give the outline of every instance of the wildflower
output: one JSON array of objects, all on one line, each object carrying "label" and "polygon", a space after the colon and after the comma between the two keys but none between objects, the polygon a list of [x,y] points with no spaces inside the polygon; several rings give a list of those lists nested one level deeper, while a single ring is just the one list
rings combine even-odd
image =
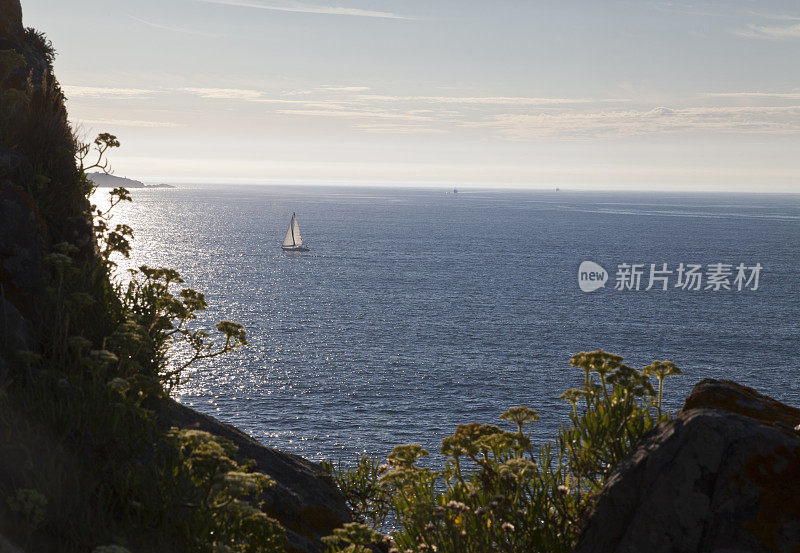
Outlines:
[{"label": "wildflower", "polygon": [[559,485],[557,488],[558,492],[562,493],[563,494],[568,494],[570,490],[568,489],[570,488],[564,485]]},{"label": "wildflower", "polygon": [[501,526],[501,529],[505,532],[509,533],[514,532],[515,528],[514,525],[509,522],[503,522]]},{"label": "wildflower", "polygon": [[503,477],[515,480],[519,483],[521,483],[534,474],[536,469],[536,464],[530,460],[522,458],[514,458],[508,460],[499,466],[499,474]]},{"label": "wildflower", "polygon": [[217,330],[223,333],[230,341],[231,339],[244,345],[248,344],[246,337],[246,332],[242,325],[239,323],[228,321],[221,321],[215,325]]},{"label": "wildflower", "polygon": [[117,356],[111,352],[107,350],[91,350],[89,354],[89,359],[101,366],[113,364],[118,362]]},{"label": "wildflower", "polygon": [[428,455],[428,451],[424,449],[418,444],[395,446],[388,457],[389,465],[397,467],[410,467],[422,456]]},{"label": "wildflower", "polygon": [[512,407],[503,413],[500,417],[501,419],[513,422],[518,426],[518,430],[521,435],[522,431],[522,428],[525,423],[540,420],[536,410],[522,406],[515,406],[517,407]]},{"label": "wildflower", "polygon": [[42,357],[41,355],[29,350],[21,350],[17,352],[17,356],[25,365],[30,366],[40,361]]},{"label": "wildflower", "polygon": [[[336,546],[338,542],[343,541],[350,544],[364,546],[368,546],[381,541],[381,536],[365,525],[360,523],[350,522],[352,523],[346,523],[340,528],[333,529],[333,535],[322,538],[323,542],[331,546]],[[356,547],[352,550],[358,550]]]},{"label": "wildflower", "polygon": [[514,436],[508,433],[496,433],[483,436],[474,442],[475,445],[482,450],[486,451],[490,450],[495,452],[504,450],[510,447],[514,441]]},{"label": "wildflower", "polygon": [[92,345],[91,341],[81,336],[72,336],[67,339],[67,343],[70,348],[78,352],[79,352],[88,348]]},{"label": "wildflower", "polygon": [[124,395],[124,394],[130,387],[129,383],[125,378],[117,377],[109,381],[107,385],[110,389]]},{"label": "wildflower", "polygon": [[465,512],[471,509],[465,504],[461,502],[453,500],[452,500],[447,503],[447,507],[454,510],[459,511],[463,511]]}]

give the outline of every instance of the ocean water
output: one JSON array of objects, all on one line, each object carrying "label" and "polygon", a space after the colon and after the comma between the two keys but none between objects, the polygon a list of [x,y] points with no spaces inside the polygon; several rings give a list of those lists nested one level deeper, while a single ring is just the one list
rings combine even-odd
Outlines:
[{"label": "ocean water", "polygon": [[[706,377],[733,379],[795,406],[800,403],[800,196],[478,191],[445,194],[445,190],[413,189],[251,186],[184,186],[174,189],[133,190],[134,203],[119,207],[115,221],[131,224],[136,235],[132,257],[119,263],[122,270],[143,264],[178,268],[188,285],[205,292],[211,305],[199,322],[208,326],[224,318],[245,324],[251,347],[193,368],[189,380],[175,392],[179,401],[236,426],[268,445],[315,459],[350,458],[359,451],[385,455],[398,443],[419,443],[431,450],[461,422],[497,422],[506,407],[525,404],[540,411],[533,436],[540,440],[554,437],[569,408],[558,395],[579,382],[582,372],[568,365],[571,354],[600,348],[623,355],[628,363],[640,368],[655,359],[674,361],[686,374],[667,381],[667,404],[677,410],[693,384]],[[676,287],[680,264],[700,264],[703,274],[715,263],[731,264],[730,290],[693,290]],[[602,265],[610,276],[606,286],[587,294],[578,287],[578,266],[587,259]],[[296,211],[304,238],[312,244],[310,253],[284,253],[279,247],[292,213]],[[640,289],[615,290],[617,269],[622,264],[643,264]],[[737,265],[762,266],[756,291],[752,281],[740,291],[734,281]],[[666,292],[660,283],[647,291],[651,263],[658,269],[672,270]]]}]

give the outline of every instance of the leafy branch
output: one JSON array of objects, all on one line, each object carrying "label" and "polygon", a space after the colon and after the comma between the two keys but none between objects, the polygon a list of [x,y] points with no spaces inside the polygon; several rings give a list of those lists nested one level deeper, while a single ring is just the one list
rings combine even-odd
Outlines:
[{"label": "leafy branch", "polygon": [[[110,165],[108,160],[105,156],[108,149],[119,147],[120,143],[116,136],[109,133],[100,133],[92,143],[85,143],[76,139],[76,159],[82,174],[91,169],[98,169],[104,173],[111,174]],[[97,158],[91,164],[87,159],[90,155],[93,149],[96,153]]]}]

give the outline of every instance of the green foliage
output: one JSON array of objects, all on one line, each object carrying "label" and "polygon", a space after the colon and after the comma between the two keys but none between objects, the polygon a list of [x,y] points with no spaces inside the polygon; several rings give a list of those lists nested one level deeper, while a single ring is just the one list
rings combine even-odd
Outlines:
[{"label": "green foliage", "polygon": [[361,457],[353,467],[327,465],[363,527],[355,534],[361,538],[345,538],[354,532],[342,530],[328,540],[332,552],[363,551],[368,530],[390,530],[393,543],[389,551],[429,552],[544,551],[555,553],[570,551],[603,483],[613,469],[657,423],[670,417],[661,411],[661,393],[656,393],[649,376],[656,376],[661,391],[664,377],[681,373],[671,362],[655,362],[640,372],[622,363],[622,357],[599,351],[574,355],[570,363],[584,372],[582,386],[566,391],[562,398],[571,404],[570,424],[562,427],[557,438],[535,449],[525,428],[539,418],[535,410],[521,406],[510,408],[499,417],[515,426],[511,432],[489,424],[470,423],[457,426],[455,433],[442,441],[441,452],[447,460],[439,471],[419,464],[419,460],[429,453],[416,444],[395,447],[382,467],[374,457]]},{"label": "green foliage", "polygon": [[10,512],[17,516],[22,522],[27,532],[31,533],[43,523],[46,517],[47,498],[41,493],[33,489],[21,488],[23,489],[17,489],[13,495],[7,498],[7,502]]},{"label": "green foliage", "polygon": [[[90,169],[98,169],[102,172],[106,173],[110,173],[110,167],[106,154],[109,149],[120,147],[120,143],[116,136],[109,133],[100,133],[92,143],[84,142],[76,139],[75,143],[76,154],[75,154],[79,169],[83,175]],[[93,149],[96,156],[96,160],[90,163],[87,158]],[[124,190],[121,187],[114,190]],[[130,196],[126,199],[130,200]]]},{"label": "green foliage", "polygon": [[26,46],[33,55],[39,58],[44,59],[48,66],[52,66],[55,59],[56,52],[51,41],[47,38],[45,34],[33,28],[28,27],[24,29],[24,38]]},{"label": "green foliage", "polygon": [[391,507],[385,495],[381,493],[380,475],[386,471],[389,465],[382,465],[376,456],[365,455],[357,457],[353,466],[343,466],[340,459],[335,466],[329,461],[322,462],[323,468],[336,477],[336,482],[347,501],[355,520],[362,521],[372,528],[380,528],[385,526]]},{"label": "green foliage", "polygon": [[113,255],[129,256],[132,231],[127,225],[112,224],[112,207],[132,199],[125,188],[111,190],[111,208],[101,211],[87,201],[93,187],[84,174],[90,168],[108,170],[107,151],[120,146],[117,137],[104,132],[87,146],[76,140],[67,122],[61,90],[51,73],[54,50],[43,34],[28,29],[24,57],[12,51],[0,51],[0,149],[9,163],[0,166],[0,180],[7,181],[28,203],[40,226],[43,255],[43,291],[27,314],[33,324],[36,343],[19,352],[2,343],[0,377],[0,532],[32,551],[102,552],[179,551],[252,553],[282,551],[285,540],[282,528],[261,510],[262,493],[272,484],[267,476],[251,472],[251,463],[238,463],[231,443],[204,433],[163,430],[155,411],[190,363],[223,354],[246,344],[246,332],[238,323],[223,321],[216,325],[217,341],[196,325],[197,313],[207,306],[202,294],[190,289],[175,289],[183,282],[175,270],[141,267],[134,280],[124,286],[112,284]]},{"label": "green foliage", "polygon": [[286,542],[284,533],[280,525],[259,509],[261,493],[274,484],[265,474],[249,472],[249,467],[240,465],[232,458],[237,449],[231,442],[203,431],[173,429],[167,434],[181,453],[182,466],[189,474],[194,486],[193,506],[206,515],[193,530],[192,538],[196,541],[196,551],[226,551],[238,553],[253,553],[282,551]]},{"label": "green foliage", "polygon": [[[210,333],[191,324],[197,319],[197,312],[205,309],[207,305],[203,294],[189,288],[183,288],[176,295],[174,286],[184,283],[178,272],[170,269],[141,266],[138,271],[133,272],[131,280],[120,289],[120,297],[127,316],[126,323],[144,335],[149,346],[149,357],[154,360],[156,372],[168,392],[181,383],[182,375],[186,368],[197,361],[217,357],[247,345],[246,333],[241,324],[229,321],[221,321],[215,326],[223,341],[219,343],[212,342]],[[133,354],[139,352],[128,349],[128,359],[134,359]],[[139,342],[135,339],[136,349]]]},{"label": "green foliage", "polygon": [[334,529],[333,535],[321,538],[323,542],[327,547],[327,551],[353,553],[372,553],[374,545],[378,544],[384,541],[383,536],[364,524],[355,522],[353,523],[345,523],[342,528]]},{"label": "green foliage", "polygon": [[13,115],[24,105],[29,101],[28,96],[24,91],[6,86],[7,81],[13,72],[25,66],[25,60],[23,56],[12,50],[0,50],[0,129],[4,128]]}]

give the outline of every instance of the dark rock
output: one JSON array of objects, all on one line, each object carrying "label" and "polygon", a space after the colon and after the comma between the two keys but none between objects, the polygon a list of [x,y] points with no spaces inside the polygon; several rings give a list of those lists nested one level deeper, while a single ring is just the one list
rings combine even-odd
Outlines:
[{"label": "dark rock", "polygon": [[23,40],[22,9],[19,0],[0,0],[0,49],[6,49],[16,47],[22,44]]},{"label": "dark rock", "polygon": [[282,524],[287,531],[289,542],[288,551],[316,553],[322,550],[321,537],[331,534],[333,529],[351,520],[351,515],[343,498],[326,472],[317,464],[306,459],[265,446],[233,426],[220,422],[212,417],[195,411],[170,399],[163,402],[157,413],[164,428],[174,427],[203,430],[230,440],[238,447],[239,460],[252,459],[256,461],[258,470],[270,476],[277,484],[267,495],[265,511]]},{"label": "dark rock", "polygon": [[8,183],[0,184],[0,288],[3,298],[13,304],[22,315],[29,318],[33,316],[36,297],[42,292],[42,253],[40,241],[40,225],[35,214],[35,202],[23,189]]},{"label": "dark rock", "polygon": [[673,421],[659,425],[628,458],[622,461],[605,484],[574,553],[599,553],[794,552],[800,551],[800,435],[789,426],[796,410],[733,382],[707,380],[698,384],[687,400],[687,405]]},{"label": "dark rock", "polygon": [[721,380],[705,379],[697,384],[685,401],[683,411],[699,408],[719,409],[749,417],[767,423],[783,424],[793,427],[800,423],[800,409],[786,405],[759,393],[753,389],[728,380]]}]

